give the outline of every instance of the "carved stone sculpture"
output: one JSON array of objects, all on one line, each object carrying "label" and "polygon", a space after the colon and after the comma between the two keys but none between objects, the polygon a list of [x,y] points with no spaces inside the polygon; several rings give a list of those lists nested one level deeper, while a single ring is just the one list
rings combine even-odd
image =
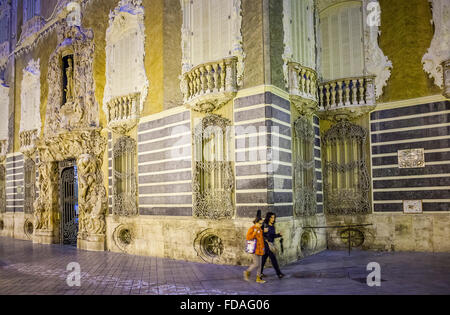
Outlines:
[{"label": "carved stone sculpture", "polygon": [[433,18],[431,22],[434,26],[435,32],[430,46],[426,54],[423,56],[422,61],[424,70],[429,74],[429,77],[434,79],[434,84],[441,88],[444,88],[443,67],[443,62],[450,60],[450,4],[448,0],[428,0],[432,5],[432,10]]},{"label": "carved stone sculpture", "polygon": [[[93,34],[92,30],[85,30],[79,27],[63,24],[57,28],[57,32],[59,44],[50,57],[48,73],[49,96],[48,96],[46,120],[44,133],[45,137],[51,137],[66,131],[79,130],[83,130],[98,126],[98,105],[95,99],[95,86],[93,78],[93,70],[92,66],[94,49]],[[67,98],[66,103],[63,105],[63,88],[61,85],[63,72],[61,60],[64,52],[66,55],[68,51],[73,53],[73,82],[67,91],[72,98]]]}]

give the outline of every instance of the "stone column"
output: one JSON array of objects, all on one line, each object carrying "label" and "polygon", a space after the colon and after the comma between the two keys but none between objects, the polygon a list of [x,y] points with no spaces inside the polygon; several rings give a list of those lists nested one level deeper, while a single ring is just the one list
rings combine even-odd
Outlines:
[{"label": "stone column", "polygon": [[39,172],[39,185],[40,189],[39,196],[34,203],[34,221],[35,231],[33,239],[34,243],[50,244],[59,243],[59,231],[57,222],[59,214],[58,207],[59,203],[58,202],[58,170],[57,163],[53,162],[40,162],[38,166]]}]

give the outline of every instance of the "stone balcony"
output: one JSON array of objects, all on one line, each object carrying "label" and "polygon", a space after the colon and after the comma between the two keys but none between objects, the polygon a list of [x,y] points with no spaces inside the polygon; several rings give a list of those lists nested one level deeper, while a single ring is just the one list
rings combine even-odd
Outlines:
[{"label": "stone balcony", "polygon": [[294,62],[288,62],[288,70],[289,78],[288,87],[291,101],[302,114],[316,111],[318,108],[317,87],[318,83],[317,75],[316,71],[310,68],[302,66],[301,64]]},{"label": "stone balcony", "polygon": [[184,102],[186,106],[200,112],[211,112],[219,108],[234,98],[237,92],[237,57],[231,57],[199,65],[182,75],[181,82],[181,87],[184,98]]},{"label": "stone balcony", "polygon": [[139,121],[140,113],[139,111],[140,93],[132,93],[125,96],[120,96],[112,98],[107,104],[107,113],[108,127],[120,133],[125,133],[135,127]]},{"label": "stone balcony", "polygon": [[19,136],[20,144],[20,151],[25,155],[32,155],[36,149],[36,147],[38,139],[38,131],[39,130],[35,129],[33,130],[29,130],[20,132]]},{"label": "stone balcony", "polygon": [[329,81],[321,83],[318,88],[319,102],[319,116],[325,119],[339,120],[343,117],[350,119],[358,117],[372,110],[376,106],[375,93],[374,76],[361,76],[363,77],[346,78]]}]

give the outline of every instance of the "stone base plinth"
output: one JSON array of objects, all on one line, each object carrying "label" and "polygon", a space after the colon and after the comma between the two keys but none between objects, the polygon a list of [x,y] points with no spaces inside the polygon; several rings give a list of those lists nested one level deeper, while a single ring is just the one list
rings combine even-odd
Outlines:
[{"label": "stone base plinth", "polygon": [[92,235],[90,236],[89,236],[85,239],[78,239],[77,246],[79,249],[93,251],[104,251],[105,249],[105,236],[103,235]]},{"label": "stone base plinth", "polygon": [[53,231],[47,230],[36,230],[33,235],[33,243],[44,244],[55,244],[59,243],[59,239],[54,235]]}]

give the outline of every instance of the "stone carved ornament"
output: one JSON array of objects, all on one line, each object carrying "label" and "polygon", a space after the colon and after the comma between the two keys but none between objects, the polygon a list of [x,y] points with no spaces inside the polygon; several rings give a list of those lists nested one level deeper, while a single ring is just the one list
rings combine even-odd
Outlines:
[{"label": "stone carved ornament", "polygon": [[[381,9],[378,0],[363,0],[361,1],[363,16],[364,49],[365,61],[365,75],[375,75],[375,92],[377,100],[383,93],[383,87],[386,86],[391,74],[391,70],[393,66],[391,61],[385,56],[378,43],[378,39],[382,32],[379,30],[381,14]],[[317,0],[319,12],[331,6],[342,2],[346,2],[348,0]]]},{"label": "stone carved ornament", "polygon": [[433,39],[427,53],[423,56],[422,61],[424,70],[429,74],[429,77],[434,79],[434,84],[441,88],[444,88],[443,70],[442,63],[450,60],[450,2],[447,0],[428,0],[432,5],[432,14],[433,18],[431,22],[434,26],[435,30]]},{"label": "stone carved ornament", "polygon": [[[121,0],[116,8],[110,12],[109,19],[109,26],[106,32],[106,81],[105,92],[103,102],[103,109],[108,117],[108,122],[112,119],[109,115],[108,104],[114,98],[132,95],[139,93],[139,108],[136,108],[137,113],[132,113],[131,118],[138,118],[143,108],[148,92],[149,83],[147,79],[144,62],[145,52],[144,46],[145,40],[144,11],[142,4],[142,0]],[[128,71],[126,86],[129,88],[125,91],[124,84],[120,82],[120,76],[125,76],[117,71],[117,63],[129,64],[131,59],[132,69],[127,69]],[[121,91],[118,96],[117,90]],[[118,60],[119,55],[122,60]],[[127,39],[126,43],[123,42]],[[129,60],[123,60],[125,58]]]},{"label": "stone carved ornament", "polygon": [[[48,73],[48,79],[49,93],[47,105],[46,122],[44,133],[45,137],[52,137],[62,132],[76,130],[83,130],[98,126],[98,105],[95,99],[95,84],[93,78],[93,59],[94,49],[93,34],[92,30],[85,30],[80,27],[74,26],[71,27],[65,24],[57,27],[58,42],[60,43],[50,57]],[[63,93],[62,80],[63,72],[61,59],[64,53],[73,54],[73,98],[69,99],[63,105]]]},{"label": "stone carved ornament", "polygon": [[[237,71],[237,85],[242,87],[245,65],[244,60],[246,56],[243,49],[243,41],[241,28],[242,22],[242,13],[241,0],[223,0],[226,1],[232,1],[231,24],[232,47],[230,47],[231,55],[237,57],[238,59],[236,67]],[[182,50],[182,72],[183,74],[191,70],[195,65],[192,64],[192,58],[191,54],[192,48],[192,31],[190,28],[192,24],[190,12],[192,3],[197,0],[180,0],[181,6],[183,13],[183,23],[181,31],[182,43],[181,42]],[[223,56],[223,58],[229,57],[231,56]],[[182,91],[183,87],[181,87]]]},{"label": "stone carved ornament", "polygon": [[37,230],[53,230],[55,219],[54,217],[59,205],[58,196],[59,169],[57,161],[63,161],[75,157],[77,161],[79,185],[79,232],[78,236],[81,240],[105,234],[105,218],[107,206],[106,190],[103,183],[103,177],[101,167],[103,154],[106,147],[106,140],[98,130],[85,131],[66,133],[42,140],[39,147],[39,184],[40,190],[38,199],[34,202],[35,216],[35,225]]}]

